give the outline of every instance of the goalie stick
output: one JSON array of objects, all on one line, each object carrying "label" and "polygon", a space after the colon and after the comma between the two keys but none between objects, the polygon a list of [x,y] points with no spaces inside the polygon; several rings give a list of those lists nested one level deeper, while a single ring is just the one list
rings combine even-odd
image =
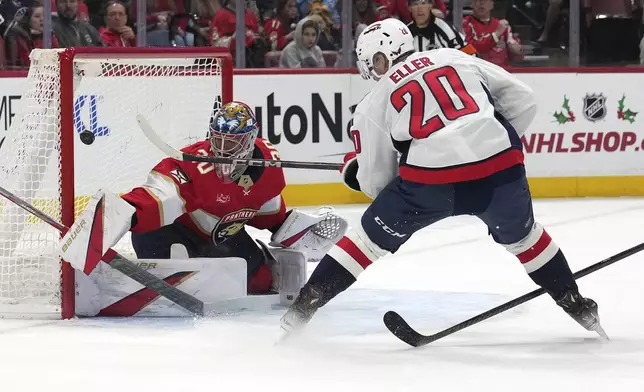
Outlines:
[{"label": "goalie stick", "polygon": [[[421,334],[414,329],[397,313],[393,311],[388,311],[383,317],[384,324],[394,335],[404,342],[414,347],[418,347],[426,345],[499,314],[542,295],[546,292],[543,288],[539,288],[485,312],[437,333],[430,335],[425,335]],[[583,277],[614,263],[644,250],[644,242],[605,259],[575,273],[573,277],[575,280]]]},{"label": "goalie stick", "polygon": [[[138,266],[131,261],[125,258],[110,248],[102,258],[102,261],[132,279],[192,313],[199,316],[203,316],[204,312],[204,303],[198,299],[171,285]],[[63,234],[69,229],[49,216],[4,188],[0,186],[0,194],[23,209],[52,226]]]},{"label": "goalie stick", "polygon": [[145,136],[159,149],[172,158],[182,161],[205,162],[219,164],[241,164],[251,166],[276,167],[289,168],[328,170],[340,170],[343,165],[338,163],[312,162],[290,161],[259,159],[249,159],[203,156],[198,156],[184,153],[176,149],[169,145],[157,134],[143,115],[139,114],[136,117],[139,125]]}]

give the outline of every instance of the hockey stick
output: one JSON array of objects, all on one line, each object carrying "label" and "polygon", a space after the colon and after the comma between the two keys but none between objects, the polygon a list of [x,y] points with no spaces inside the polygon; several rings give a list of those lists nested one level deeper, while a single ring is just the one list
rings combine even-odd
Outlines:
[{"label": "hockey stick", "polygon": [[[389,311],[384,315],[383,320],[387,328],[398,338],[408,344],[414,347],[423,346],[478,323],[506,311],[546,293],[542,287],[533,291],[469,319],[435,334],[429,335],[422,335],[415,330],[397,313],[393,311]],[[605,259],[575,273],[572,277],[576,280],[644,250],[644,243],[642,243]]]},{"label": "hockey stick", "polygon": [[170,157],[181,161],[204,162],[219,164],[231,164],[235,165],[239,164],[251,166],[276,167],[306,169],[331,170],[340,170],[343,165],[338,163],[312,162],[257,159],[246,159],[191,155],[180,151],[167,144],[153,129],[147,120],[143,115],[139,114],[136,117],[140,128],[148,139],[159,149]]},{"label": "hockey stick", "polygon": [[[201,316],[204,314],[204,303],[196,298],[171,285],[138,266],[131,261],[125,258],[112,249],[109,249],[103,257],[102,261],[139,283],[187,310],[196,315]],[[23,209],[52,226],[64,234],[69,229],[51,217],[4,188],[0,186],[0,194]]]}]

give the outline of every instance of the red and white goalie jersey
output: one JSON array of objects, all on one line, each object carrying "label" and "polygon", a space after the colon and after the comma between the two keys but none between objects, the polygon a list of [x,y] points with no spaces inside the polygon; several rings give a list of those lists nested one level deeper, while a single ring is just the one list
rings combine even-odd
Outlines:
[{"label": "red and white goalie jersey", "polygon": [[391,68],[357,106],[351,130],[356,149],[358,164],[357,178],[363,192],[373,198],[397,175],[406,180],[428,184],[453,183],[479,179],[523,162],[524,158],[520,138],[525,132],[536,113],[536,105],[532,89],[498,66],[454,49],[438,49],[415,53]]},{"label": "red and white goalie jersey", "polygon": [[[148,232],[170,224],[177,220],[193,230],[205,239],[212,239],[214,244],[219,244],[237,233],[247,224],[260,229],[268,229],[280,225],[286,217],[286,209],[281,193],[286,186],[283,169],[274,167],[249,167],[236,182],[225,184],[221,182],[217,176],[214,165],[210,163],[187,162],[166,158],[154,167],[144,185],[136,188],[121,197],[136,207],[136,223],[130,230],[134,232]],[[274,146],[264,139],[256,138],[253,158],[262,159],[278,159],[279,156]],[[181,150],[193,155],[213,156],[209,141],[200,141]]]}]

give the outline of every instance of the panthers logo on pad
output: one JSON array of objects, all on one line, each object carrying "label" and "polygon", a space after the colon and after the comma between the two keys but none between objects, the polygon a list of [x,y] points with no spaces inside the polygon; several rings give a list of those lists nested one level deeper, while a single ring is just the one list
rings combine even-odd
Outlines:
[{"label": "panthers logo on pad", "polygon": [[257,214],[257,210],[247,208],[232,212],[221,218],[211,233],[211,237],[214,244],[217,245],[232,237],[242,230],[246,223],[250,220]]}]

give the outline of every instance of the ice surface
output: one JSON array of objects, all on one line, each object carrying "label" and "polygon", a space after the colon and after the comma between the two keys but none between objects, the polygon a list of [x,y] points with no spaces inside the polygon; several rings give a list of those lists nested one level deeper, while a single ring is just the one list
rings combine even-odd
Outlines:
[{"label": "ice surface", "polygon": [[[398,311],[422,333],[433,333],[535,288],[518,262],[488,237],[485,227],[472,217],[448,219],[415,235],[398,254],[379,261],[362,275],[358,283],[318,313],[301,339],[289,346],[273,346],[279,334],[278,322],[283,310],[237,314],[208,320],[146,319],[93,319],[62,321],[32,321],[0,320],[0,391],[212,391],[300,391],[513,391],[644,391],[644,253],[626,259],[578,281],[582,293],[598,301],[603,324],[612,341],[606,342],[580,328],[545,296],[420,349],[410,348],[391,335],[382,324],[382,316],[389,308]],[[644,199],[624,198],[619,199],[537,200],[534,213],[566,254],[575,271],[643,241]],[[364,207],[337,207],[337,212],[356,223]]]}]

